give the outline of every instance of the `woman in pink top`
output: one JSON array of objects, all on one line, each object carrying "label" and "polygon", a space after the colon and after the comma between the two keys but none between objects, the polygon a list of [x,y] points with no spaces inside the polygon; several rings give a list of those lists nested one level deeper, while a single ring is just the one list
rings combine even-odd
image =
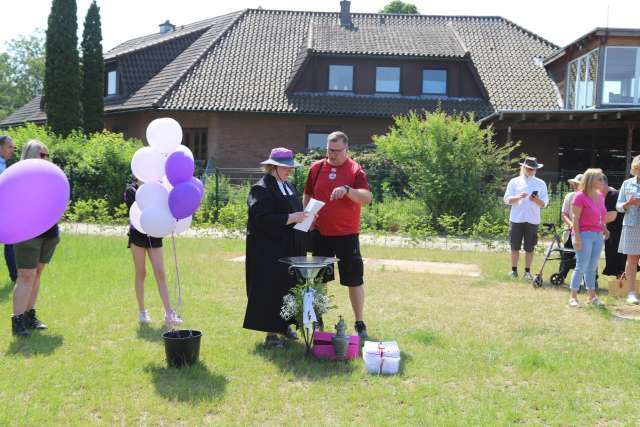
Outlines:
[{"label": "woman in pink top", "polygon": [[583,277],[589,296],[589,303],[598,306],[605,305],[597,297],[595,291],[596,269],[605,240],[610,236],[605,222],[606,212],[604,195],[600,191],[603,174],[602,170],[592,168],[585,172],[580,183],[580,190],[575,195],[571,204],[573,231],[572,241],[576,254],[576,265],[571,282],[571,297],[568,305],[575,307],[579,306],[577,295]]}]

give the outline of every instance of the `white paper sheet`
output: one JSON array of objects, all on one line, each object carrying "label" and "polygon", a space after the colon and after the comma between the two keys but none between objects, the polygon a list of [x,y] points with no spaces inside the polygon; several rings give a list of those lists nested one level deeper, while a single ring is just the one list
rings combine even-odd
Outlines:
[{"label": "white paper sheet", "polygon": [[325,204],[324,202],[311,198],[304,211],[309,213],[308,217],[302,222],[295,225],[293,228],[304,232],[308,232],[317,214],[320,210]]}]

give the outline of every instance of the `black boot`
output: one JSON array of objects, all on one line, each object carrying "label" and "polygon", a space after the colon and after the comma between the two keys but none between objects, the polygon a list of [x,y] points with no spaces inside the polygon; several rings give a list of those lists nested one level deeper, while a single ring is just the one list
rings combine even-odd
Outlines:
[{"label": "black boot", "polygon": [[36,317],[36,309],[29,309],[24,314],[24,321],[25,325],[28,329],[32,329],[43,330],[49,328],[44,324]]},{"label": "black boot", "polygon": [[29,337],[31,334],[27,329],[24,322],[24,314],[12,316],[12,334],[15,336],[25,337]]}]

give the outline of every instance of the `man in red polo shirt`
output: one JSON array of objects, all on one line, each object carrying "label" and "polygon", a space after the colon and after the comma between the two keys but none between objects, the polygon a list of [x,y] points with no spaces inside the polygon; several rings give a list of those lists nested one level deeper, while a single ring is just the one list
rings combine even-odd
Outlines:
[{"label": "man in red polo shirt", "polygon": [[349,288],[349,294],[356,321],[355,328],[359,336],[363,339],[367,338],[367,332],[363,317],[364,306],[363,263],[360,251],[359,239],[361,206],[370,203],[372,197],[365,172],[357,163],[348,157],[348,136],[341,132],[332,132],[327,139],[327,158],[316,162],[311,166],[304,189],[304,207],[313,198],[325,202],[325,206],[320,211],[315,223],[315,233],[313,241],[313,254],[317,256],[337,257],[341,284]]}]

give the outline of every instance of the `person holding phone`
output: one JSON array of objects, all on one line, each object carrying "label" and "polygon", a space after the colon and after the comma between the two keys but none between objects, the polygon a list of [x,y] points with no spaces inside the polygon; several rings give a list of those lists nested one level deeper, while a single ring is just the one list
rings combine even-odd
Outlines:
[{"label": "person holding phone", "polygon": [[619,191],[616,207],[618,212],[624,213],[623,224],[618,251],[627,256],[625,274],[629,287],[627,302],[631,304],[638,304],[639,301],[636,295],[636,277],[638,262],[640,258],[640,163],[640,156],[635,156],[631,162],[630,172],[633,177],[624,181]]},{"label": "person holding phone", "polygon": [[518,278],[518,266],[520,251],[524,245],[525,257],[525,272],[523,276],[524,280],[534,280],[530,271],[535,247],[537,243],[537,232],[540,221],[540,209],[548,205],[547,185],[543,181],[535,176],[538,169],[542,168],[543,164],[538,162],[535,157],[527,157],[520,164],[520,175],[510,180],[508,184],[503,198],[504,203],[511,206],[510,217],[509,238],[511,249],[511,261],[512,269],[508,276],[513,279]]}]

